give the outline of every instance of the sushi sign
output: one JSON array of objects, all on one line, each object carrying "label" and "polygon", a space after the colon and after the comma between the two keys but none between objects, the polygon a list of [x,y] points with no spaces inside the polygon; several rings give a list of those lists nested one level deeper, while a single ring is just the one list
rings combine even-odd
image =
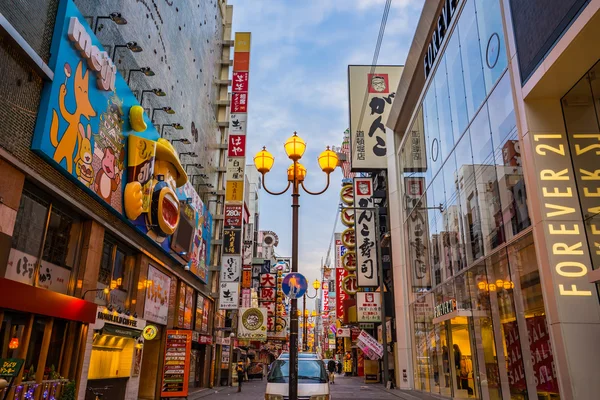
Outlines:
[{"label": "sushi sign", "polygon": [[[98,89],[108,91],[115,91],[116,67],[108,55],[106,51],[102,51],[96,46],[92,44],[92,39],[77,17],[71,17],[68,29],[68,37],[74,44],[76,48],[80,53],[83,58],[87,60],[87,64],[89,68],[97,72],[99,79],[96,80]],[[70,76],[71,71],[65,71],[66,76]]]}]

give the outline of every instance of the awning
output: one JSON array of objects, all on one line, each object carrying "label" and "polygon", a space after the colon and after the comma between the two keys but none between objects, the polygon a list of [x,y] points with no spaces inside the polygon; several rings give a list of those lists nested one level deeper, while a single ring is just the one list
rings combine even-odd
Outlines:
[{"label": "awning", "polygon": [[241,355],[246,355],[246,351],[238,347],[236,347],[235,346],[234,351],[239,351]]},{"label": "awning", "polygon": [[106,323],[101,330],[101,334],[117,336],[136,339],[140,337],[143,331],[129,328]]},{"label": "awning", "polygon": [[96,319],[97,305],[91,302],[45,289],[35,287],[5,278],[0,278],[0,308],[10,309],[29,313],[49,316],[57,318],[86,323],[94,323]]}]

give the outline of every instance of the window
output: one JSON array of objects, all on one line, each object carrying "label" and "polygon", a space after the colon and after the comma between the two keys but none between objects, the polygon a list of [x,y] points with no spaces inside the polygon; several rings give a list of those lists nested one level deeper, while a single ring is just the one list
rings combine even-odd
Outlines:
[{"label": "window", "polygon": [[[323,383],[327,383],[328,379],[322,360],[312,360],[300,359],[298,362],[298,383],[311,383],[316,384]],[[289,360],[281,359],[275,360],[275,362],[269,374],[267,379],[269,383],[288,383],[289,375]]]},{"label": "window", "polygon": [[475,0],[478,30],[479,32],[479,43],[481,51],[482,61],[487,93],[490,92],[493,86],[503,73],[507,65],[507,60],[500,5],[499,0]]},{"label": "window", "polygon": [[475,5],[473,1],[467,1],[464,6],[462,13],[458,22],[458,30],[463,69],[463,73],[466,94],[468,115],[472,119],[479,107],[482,103],[486,95],[478,30],[475,9]]},{"label": "window", "polygon": [[71,269],[75,266],[79,250],[81,224],[72,212],[65,210],[62,205],[46,200],[43,193],[39,193],[37,189],[27,183],[23,190],[12,239],[12,247],[7,265],[6,277],[32,286],[37,280],[37,286],[46,289],[65,294],[68,293],[71,274]]},{"label": "window", "polygon": [[448,81],[452,120],[453,133],[455,138],[459,138],[466,128],[469,120],[467,113],[467,107],[465,89],[465,82],[463,76],[463,68],[459,43],[459,35],[454,33],[447,45],[445,56],[446,58]]},{"label": "window", "polygon": [[129,303],[128,294],[132,280],[131,275],[133,272],[135,258],[130,250],[124,246],[117,244],[116,240],[107,234],[105,234],[102,256],[99,271],[97,284],[98,290],[106,287],[110,288],[109,298],[101,291],[96,292],[96,296],[94,301],[98,304],[105,305],[109,302],[124,309],[129,307]]},{"label": "window", "polygon": [[440,137],[440,150],[441,154],[440,158],[440,162],[443,162],[448,156],[454,145],[454,139],[452,129],[452,124],[449,93],[448,88],[448,78],[446,70],[446,55],[440,61],[434,80],[436,95],[437,106]]}]

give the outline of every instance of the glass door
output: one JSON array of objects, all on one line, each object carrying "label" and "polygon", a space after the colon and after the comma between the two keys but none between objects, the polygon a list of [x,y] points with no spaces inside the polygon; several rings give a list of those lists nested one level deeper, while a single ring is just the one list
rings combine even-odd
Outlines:
[{"label": "glass door", "polygon": [[[451,373],[452,365],[450,358],[448,335],[448,321],[435,324],[436,338],[437,338],[436,345],[436,349],[434,363],[437,367],[437,380],[438,386],[437,386],[439,394],[448,397],[452,397],[453,382]],[[434,368],[434,375],[436,371]]]},{"label": "glass door", "polygon": [[473,350],[473,333],[471,318],[463,316],[458,316],[449,320],[450,341],[451,345],[450,350],[450,368],[453,381],[455,383],[454,398],[478,398],[478,394],[477,385],[475,379],[477,369],[476,354]]}]

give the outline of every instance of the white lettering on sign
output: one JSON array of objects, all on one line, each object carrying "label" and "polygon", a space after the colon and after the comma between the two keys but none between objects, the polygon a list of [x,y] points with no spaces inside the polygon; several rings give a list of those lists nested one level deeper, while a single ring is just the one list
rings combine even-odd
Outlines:
[{"label": "white lettering on sign", "polygon": [[92,39],[77,17],[71,17],[68,30],[68,37],[74,44],[77,50],[79,50],[82,57],[86,59],[88,67],[97,73],[97,86],[100,90],[111,91],[115,91],[116,71],[116,67],[106,52],[101,50],[96,46],[92,44]]},{"label": "white lettering on sign", "polygon": [[446,314],[448,314],[456,310],[457,308],[455,299],[451,299],[437,305],[434,309],[434,318],[437,318]]}]

